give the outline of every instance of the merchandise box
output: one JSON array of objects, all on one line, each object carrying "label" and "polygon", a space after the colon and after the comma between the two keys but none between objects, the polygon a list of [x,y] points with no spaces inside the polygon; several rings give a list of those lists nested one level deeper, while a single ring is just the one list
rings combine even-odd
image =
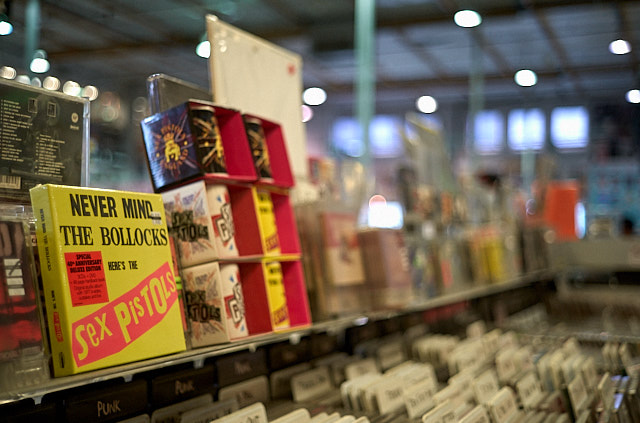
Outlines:
[{"label": "merchandise box", "polygon": [[29,190],[39,184],[52,183],[80,186],[86,184],[88,180],[89,102],[86,98],[81,98],[0,78],[0,104],[2,127],[0,134],[0,145],[2,145],[2,154],[0,158],[0,202],[10,202],[24,204],[29,204]]},{"label": "merchandise box", "polygon": [[251,186],[231,184],[227,186],[229,191],[234,222],[236,243],[241,257],[276,255],[299,255],[301,250],[295,217],[288,194],[282,191]]},{"label": "merchandise box", "polygon": [[0,206],[0,281],[0,392],[10,392],[21,387],[36,385],[49,378],[48,367],[48,357],[43,340],[43,323],[38,291],[35,265],[29,223],[32,219],[32,214],[25,212],[25,206],[17,205]]},{"label": "merchandise box", "polygon": [[163,204],[161,195],[99,189],[81,188],[47,184],[31,189],[31,196],[36,224],[36,230],[53,366],[55,376],[62,376],[173,353],[184,350],[185,342],[177,289],[171,263],[171,254]]},{"label": "merchandise box", "polygon": [[189,338],[192,347],[199,347],[228,342],[235,339],[246,337],[248,333],[245,317],[245,308],[239,270],[237,264],[212,262],[183,269],[182,273],[184,280],[184,293],[186,301],[185,310],[190,327]]},{"label": "merchandise box", "polygon": [[209,262],[223,258],[234,258],[239,254],[235,239],[235,228],[230,195],[226,186],[218,184],[206,184],[204,180],[199,180],[162,193],[169,230],[177,245],[180,265],[186,267]]},{"label": "merchandise box", "polygon": [[402,230],[375,228],[358,230],[359,243],[361,247],[362,255],[366,278],[367,290],[371,296],[371,302],[374,308],[396,308],[405,306],[412,302],[413,296],[409,260]]},{"label": "merchandise box", "polygon": [[156,192],[165,190],[182,182],[207,175],[211,181],[239,181],[252,182],[258,178],[253,163],[242,116],[238,111],[217,106],[205,101],[189,101],[146,118],[141,123],[142,130],[153,187]]},{"label": "merchandise box", "polygon": [[240,277],[245,301],[246,318],[250,335],[279,331],[309,325],[311,322],[311,318],[301,263],[296,257],[278,257],[277,260],[269,258],[248,262],[239,262]]},{"label": "merchandise box", "polygon": [[274,122],[254,115],[244,114],[243,117],[247,133],[247,137],[252,155],[258,178],[257,184],[285,188],[289,188],[293,187],[295,183],[290,164],[287,151],[286,144],[281,126]]}]

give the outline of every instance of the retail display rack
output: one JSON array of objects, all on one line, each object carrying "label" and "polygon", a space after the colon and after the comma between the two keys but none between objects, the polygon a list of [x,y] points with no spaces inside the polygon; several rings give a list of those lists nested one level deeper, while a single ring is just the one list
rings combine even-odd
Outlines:
[{"label": "retail display rack", "polygon": [[118,379],[129,381],[136,375],[154,370],[167,369],[176,366],[192,364],[194,368],[201,368],[208,359],[245,351],[254,351],[258,348],[284,342],[296,344],[305,337],[325,334],[343,336],[346,330],[371,323],[390,320],[412,314],[482,298],[501,293],[518,290],[553,278],[554,271],[539,271],[498,284],[472,288],[468,290],[436,297],[410,305],[402,309],[355,314],[315,323],[309,326],[289,331],[252,336],[225,344],[193,349],[170,355],[64,377],[52,378],[38,385],[22,389],[18,388],[9,392],[0,392],[0,404],[5,404],[25,399],[33,399],[35,403],[39,403],[45,395],[95,383]]}]

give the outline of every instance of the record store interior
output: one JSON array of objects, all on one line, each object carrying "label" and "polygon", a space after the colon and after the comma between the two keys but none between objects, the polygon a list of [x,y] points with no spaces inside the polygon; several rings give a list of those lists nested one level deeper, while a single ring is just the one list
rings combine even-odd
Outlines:
[{"label": "record store interior", "polygon": [[392,423],[640,422],[640,115],[640,0],[241,0],[0,0],[0,422],[255,423]]}]

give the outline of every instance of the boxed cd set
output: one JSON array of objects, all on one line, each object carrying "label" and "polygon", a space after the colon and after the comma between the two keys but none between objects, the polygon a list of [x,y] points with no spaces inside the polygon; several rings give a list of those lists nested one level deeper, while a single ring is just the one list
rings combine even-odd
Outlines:
[{"label": "boxed cd set", "polygon": [[89,100],[31,86],[0,78],[0,108],[2,112],[2,130],[0,136],[2,151],[0,158],[0,201],[24,204],[29,204],[29,190],[38,184],[51,183],[79,186],[87,183],[88,171]]},{"label": "boxed cd set", "polygon": [[32,204],[36,221],[36,228],[54,373],[58,376],[71,374],[177,352],[185,349],[184,335],[163,204],[161,195],[74,187],[47,184],[33,188],[31,192]]},{"label": "boxed cd set", "polygon": [[257,177],[251,156],[241,115],[237,111],[216,106],[209,102],[192,100],[145,118],[141,123],[142,130],[153,188],[157,192],[190,180],[206,175],[217,180],[255,181]]}]

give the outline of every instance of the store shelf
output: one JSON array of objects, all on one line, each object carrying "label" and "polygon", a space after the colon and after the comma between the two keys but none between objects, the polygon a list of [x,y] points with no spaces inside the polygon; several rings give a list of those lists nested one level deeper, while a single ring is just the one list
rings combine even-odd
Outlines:
[{"label": "store shelf", "polygon": [[253,336],[233,343],[195,349],[179,353],[75,375],[50,379],[36,386],[0,393],[0,405],[29,398],[39,403],[44,395],[93,383],[122,378],[126,381],[130,380],[137,374],[192,362],[195,369],[203,366],[206,359],[247,350],[253,351],[262,346],[283,342],[298,343],[301,338],[308,335],[325,333],[337,334],[351,327],[360,326],[370,322],[393,318],[409,313],[418,312],[487,296],[520,288],[553,277],[553,271],[541,271],[498,284],[478,287],[429,299],[420,303],[412,304],[400,310],[384,311],[356,314],[326,321],[287,331]]}]

